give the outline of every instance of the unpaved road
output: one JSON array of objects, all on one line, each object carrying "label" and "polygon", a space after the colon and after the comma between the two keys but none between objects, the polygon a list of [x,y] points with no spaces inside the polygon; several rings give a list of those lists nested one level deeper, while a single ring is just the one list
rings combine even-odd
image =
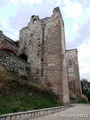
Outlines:
[{"label": "unpaved road", "polygon": [[33,120],[90,120],[90,104],[73,104],[73,107],[71,107],[64,111],[52,114],[45,116],[40,117],[32,119]]}]

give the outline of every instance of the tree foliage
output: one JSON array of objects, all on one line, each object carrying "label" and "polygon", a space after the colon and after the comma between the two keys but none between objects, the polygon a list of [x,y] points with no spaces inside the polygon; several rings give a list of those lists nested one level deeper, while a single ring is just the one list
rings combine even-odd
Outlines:
[{"label": "tree foliage", "polygon": [[87,97],[89,102],[90,102],[90,82],[86,79],[82,79],[81,81],[82,93]]}]

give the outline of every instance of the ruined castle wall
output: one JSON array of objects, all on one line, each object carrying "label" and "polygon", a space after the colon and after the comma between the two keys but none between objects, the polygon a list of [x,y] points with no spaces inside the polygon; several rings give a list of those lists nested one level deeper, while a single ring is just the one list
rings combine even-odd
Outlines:
[{"label": "ruined castle wall", "polygon": [[0,65],[1,65],[7,69],[14,72],[19,73],[21,75],[27,76],[26,77],[30,75],[30,70],[27,63],[15,55],[12,51],[4,50],[0,50]]},{"label": "ruined castle wall", "polygon": [[27,76],[30,75],[30,70],[28,66],[29,66],[26,62],[21,59],[22,58],[17,57],[18,47],[15,41],[11,40],[11,39],[4,35],[2,31],[0,31],[0,64],[6,68],[7,69],[11,71],[19,73],[19,74]]},{"label": "ruined castle wall", "polygon": [[6,36],[4,35],[2,31],[0,31],[0,50],[7,49],[13,51],[16,55],[18,51],[18,47],[15,42]]},{"label": "ruined castle wall", "polygon": [[[36,80],[38,81],[49,89],[51,89],[59,96],[60,100],[64,103],[68,103],[69,101],[68,86],[67,77],[66,64],[66,60],[65,55],[66,57],[65,50],[65,41],[63,23],[62,17],[60,13],[59,8],[55,8],[51,17],[48,17],[40,20],[39,17],[40,16],[32,16],[30,21],[27,26],[27,27],[21,29],[20,32],[20,40],[21,40],[20,44],[20,48],[18,54],[18,55],[23,54],[23,53],[27,55],[28,60],[27,61],[30,65],[31,71],[33,75],[34,79],[36,76]],[[22,49],[23,48],[25,49]]]},{"label": "ruined castle wall", "polygon": [[45,80],[45,85],[52,89],[53,89],[54,92],[59,95],[60,99],[63,103],[67,103],[65,102],[69,101],[68,83],[67,80],[67,71],[66,66],[67,68],[66,61],[66,54],[65,49],[66,51],[65,42],[64,29],[62,16],[61,15],[59,9],[54,9],[53,14],[50,19],[46,20],[46,25],[45,29],[46,31],[45,38],[46,36],[45,41],[45,54],[44,59],[45,63],[44,64]]},{"label": "ruined castle wall", "polygon": [[70,49],[72,50],[68,50],[66,51],[67,55],[67,59],[68,73],[68,77],[69,89],[73,91],[78,97],[81,97],[82,93],[81,88],[80,78],[79,74],[79,70],[78,57],[78,53],[77,49]]},{"label": "ruined castle wall", "polygon": [[[41,22],[37,16],[32,16],[30,22],[27,27],[21,29],[20,34],[20,42],[21,40],[20,44],[20,48],[18,54],[19,55],[25,53],[23,54],[27,55],[27,61],[30,65],[31,71],[32,76],[33,74],[34,79],[38,79],[38,81],[41,75],[41,70],[40,72],[41,68],[41,53],[42,37],[42,27]],[[36,24],[35,22],[34,24],[34,20],[37,20]]]},{"label": "ruined castle wall", "polygon": [[60,21],[61,27],[60,25],[61,29],[61,38],[62,52],[61,56],[62,60],[62,87],[63,97],[63,101],[66,102],[67,100],[68,98],[69,100],[69,94],[68,81],[67,83],[68,79],[67,74],[68,76],[67,71],[67,66],[66,53],[66,49],[65,36],[65,31],[63,30],[65,30],[64,26],[64,22],[61,16]]}]

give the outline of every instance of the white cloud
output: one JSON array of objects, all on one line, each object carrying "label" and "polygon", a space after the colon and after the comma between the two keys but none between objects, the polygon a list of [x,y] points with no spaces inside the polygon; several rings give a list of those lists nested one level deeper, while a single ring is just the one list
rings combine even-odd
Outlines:
[{"label": "white cloud", "polygon": [[64,0],[63,3],[65,5],[66,5],[70,4],[71,0]]},{"label": "white cloud", "polygon": [[67,16],[75,19],[80,18],[82,14],[83,10],[82,5],[78,2],[74,3],[66,4],[65,8],[63,8]]},{"label": "white cloud", "polygon": [[55,6],[59,6],[61,4],[62,0],[58,0],[57,2],[56,0]]},{"label": "white cloud", "polygon": [[11,3],[15,5],[17,5],[18,4],[18,0],[10,0]]},{"label": "white cloud", "polygon": [[89,79],[90,81],[90,53],[89,55],[90,49],[90,39],[88,39],[84,41],[83,44],[81,44],[78,48],[78,50],[79,54],[78,52],[79,64],[81,77],[82,79],[83,77]]},{"label": "white cloud", "polygon": [[5,20],[1,20],[0,23],[3,27],[3,28],[7,28],[8,26],[8,21],[6,22]]},{"label": "white cloud", "polygon": [[83,16],[82,14],[80,21],[79,19],[79,24],[83,25],[84,24],[89,20],[90,20],[90,6],[86,8],[83,8]]},{"label": "white cloud", "polygon": [[41,5],[43,0],[10,0],[10,3],[18,6],[18,5],[21,6],[22,4],[27,5],[32,5],[30,4],[34,5],[33,4]]},{"label": "white cloud", "polygon": [[45,0],[51,4],[54,4],[56,0]]},{"label": "white cloud", "polygon": [[[22,0],[22,2],[26,3],[27,4],[31,4],[29,3],[33,4],[37,4],[41,5],[43,0]],[[21,0],[20,0],[20,1],[21,1]]]},{"label": "white cloud", "polygon": [[70,27],[72,28],[67,27],[65,30],[65,34],[66,38],[67,41],[65,42],[70,42],[68,43],[73,42],[74,42],[75,37],[78,35],[79,26],[78,23],[74,23],[76,24],[73,23],[73,26],[71,25]]},{"label": "white cloud", "polygon": [[84,40],[83,44],[80,45],[78,49],[79,49],[80,54],[79,55],[80,58],[78,59],[84,58],[81,60],[85,60],[86,62],[86,59],[90,58],[90,53],[89,55],[90,49],[90,39],[86,39],[88,40]]},{"label": "white cloud", "polygon": [[73,26],[72,32],[74,33],[77,32],[78,28],[79,30],[79,26],[76,22]]}]

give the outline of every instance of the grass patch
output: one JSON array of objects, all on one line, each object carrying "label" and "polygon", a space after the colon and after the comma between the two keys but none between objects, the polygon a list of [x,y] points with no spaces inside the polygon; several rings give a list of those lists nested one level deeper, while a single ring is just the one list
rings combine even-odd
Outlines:
[{"label": "grass patch", "polygon": [[49,99],[42,97],[44,96],[31,95],[33,96],[26,95],[24,96],[9,96],[8,98],[4,98],[0,97],[0,114],[10,113],[15,112],[24,111],[38,109],[46,108],[59,106],[62,104],[55,102],[57,101],[52,100],[54,101],[49,100]]},{"label": "grass patch", "polygon": [[1,70],[0,68],[0,114],[13,113],[13,112],[26,111],[30,110],[46,108],[60,106],[61,104],[62,103],[58,102],[58,97],[51,91],[50,91],[43,87],[37,84],[30,80],[27,80],[23,79],[17,74],[6,71],[3,69]]}]

